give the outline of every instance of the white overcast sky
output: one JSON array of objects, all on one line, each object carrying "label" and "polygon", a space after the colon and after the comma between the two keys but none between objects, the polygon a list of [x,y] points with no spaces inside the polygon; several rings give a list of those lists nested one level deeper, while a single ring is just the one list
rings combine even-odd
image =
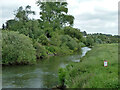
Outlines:
[{"label": "white overcast sky", "polygon": [[[74,26],[75,28],[79,28],[82,31],[86,31],[88,33],[102,33],[111,34],[115,35],[118,34],[118,1],[120,0],[67,0],[68,4],[68,14],[73,15],[75,17]],[[1,28],[2,24],[6,22],[6,20],[13,19],[14,17],[14,12],[19,6],[23,6],[30,5],[32,8],[32,10],[36,11],[36,16],[35,14],[34,18],[38,18],[40,17],[39,14],[40,10],[38,6],[35,4],[37,0],[0,0],[0,26]]]}]

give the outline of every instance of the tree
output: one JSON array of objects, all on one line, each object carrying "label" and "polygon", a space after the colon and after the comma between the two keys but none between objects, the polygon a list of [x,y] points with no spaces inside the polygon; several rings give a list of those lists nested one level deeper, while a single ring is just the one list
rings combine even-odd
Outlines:
[{"label": "tree", "polygon": [[39,27],[39,20],[30,19],[29,16],[31,14],[35,14],[35,12],[31,10],[31,6],[27,5],[29,6],[24,7],[26,8],[24,10],[23,7],[18,7],[20,8],[16,11],[15,15],[15,19],[8,20],[6,23],[6,28],[10,30],[11,32],[11,30],[14,31],[18,31],[23,34],[27,36],[28,36],[33,39],[37,39],[42,33],[43,35],[43,29],[42,31]]},{"label": "tree", "polygon": [[91,46],[89,47],[93,46],[94,41],[92,37],[90,36],[89,35],[86,39],[86,46]]},{"label": "tree", "polygon": [[55,28],[60,28],[67,25],[73,25],[73,23],[74,17],[71,15],[67,15],[68,10],[67,6],[67,2],[41,2],[40,0],[38,1],[37,2],[38,7],[39,6],[41,10],[40,15],[41,15],[40,19],[42,23],[43,23],[42,28],[51,27],[55,30]]},{"label": "tree", "polygon": [[83,36],[87,36],[87,35],[86,31],[83,31]]},{"label": "tree", "polygon": [[3,23],[2,28],[3,31],[5,29],[5,25]]},{"label": "tree", "polygon": [[15,20],[22,21],[20,20],[24,21],[28,21],[29,20],[28,16],[31,14],[35,15],[35,12],[31,10],[31,6],[27,5],[24,10],[22,6],[18,8],[18,9],[15,14]]},{"label": "tree", "polygon": [[13,19],[9,20],[6,22],[6,28],[10,30],[17,31],[17,29],[21,28],[22,26],[22,24],[17,21]]}]

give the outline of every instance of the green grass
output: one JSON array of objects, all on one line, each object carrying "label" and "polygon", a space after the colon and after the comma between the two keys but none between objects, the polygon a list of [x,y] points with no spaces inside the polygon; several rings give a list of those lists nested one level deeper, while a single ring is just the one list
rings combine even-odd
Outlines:
[{"label": "green grass", "polygon": [[[102,45],[97,45],[90,51],[81,59],[81,62],[77,63],[72,63],[67,66],[64,70],[60,70],[59,73],[59,77],[61,82],[64,78],[64,84],[65,84],[67,88],[118,88],[118,44],[100,44]],[[104,67],[104,60],[107,60],[108,62],[108,67]],[[63,74],[65,75],[62,75]]]}]

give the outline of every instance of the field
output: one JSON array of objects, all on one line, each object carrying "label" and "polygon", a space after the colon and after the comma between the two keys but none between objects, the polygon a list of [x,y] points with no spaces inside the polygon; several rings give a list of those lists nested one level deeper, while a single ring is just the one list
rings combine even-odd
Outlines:
[{"label": "field", "polygon": [[[66,68],[62,69],[59,70],[59,77],[61,84],[64,83],[64,85],[68,88],[118,88],[118,44],[99,44],[101,45],[96,45],[96,46],[92,48],[92,50],[87,53],[81,60],[81,62],[77,63],[73,63],[69,64]],[[108,62],[108,66],[106,67],[104,67],[104,60],[107,60]]]}]

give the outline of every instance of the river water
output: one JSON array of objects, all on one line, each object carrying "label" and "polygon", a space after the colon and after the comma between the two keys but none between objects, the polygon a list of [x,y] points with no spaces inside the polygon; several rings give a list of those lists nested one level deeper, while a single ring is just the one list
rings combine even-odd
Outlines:
[{"label": "river water", "polygon": [[54,56],[50,57],[47,59],[38,61],[36,65],[28,65],[24,66],[26,65],[20,66],[6,66],[1,69],[3,69],[2,72],[2,88],[52,88],[52,87],[57,85],[58,83],[58,69],[62,67],[64,68],[65,66],[71,62],[79,62],[81,57],[85,56],[86,52],[90,50],[91,50],[91,49],[87,47],[83,47],[82,50],[82,54],[77,54],[66,56]]}]

